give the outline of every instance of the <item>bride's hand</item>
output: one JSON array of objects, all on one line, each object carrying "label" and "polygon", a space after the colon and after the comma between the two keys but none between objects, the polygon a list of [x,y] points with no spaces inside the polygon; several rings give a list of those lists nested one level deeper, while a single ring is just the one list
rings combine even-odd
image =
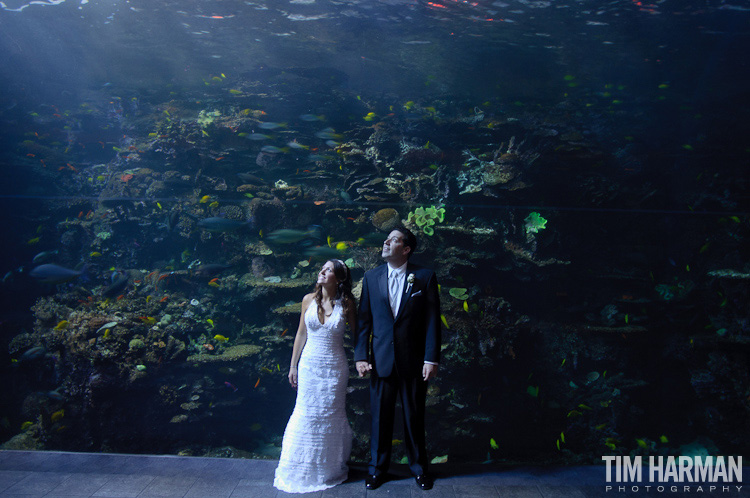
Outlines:
[{"label": "bride's hand", "polygon": [[296,389],[297,387],[298,376],[297,367],[290,367],[290,370],[288,376],[289,381],[292,388]]}]

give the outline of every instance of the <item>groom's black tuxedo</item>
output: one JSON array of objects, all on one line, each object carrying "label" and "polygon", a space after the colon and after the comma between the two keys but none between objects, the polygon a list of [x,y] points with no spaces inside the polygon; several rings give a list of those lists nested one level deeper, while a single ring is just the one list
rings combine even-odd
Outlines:
[{"label": "groom's black tuxedo", "polygon": [[395,318],[391,309],[388,293],[388,268],[387,263],[365,273],[359,307],[359,319],[355,349],[355,361],[367,361],[372,364],[371,379],[371,400],[372,422],[370,474],[380,475],[388,469],[392,443],[393,421],[396,398],[400,397],[404,412],[404,429],[411,470],[415,475],[425,474],[427,470],[427,458],[424,437],[424,412],[427,382],[422,379],[422,369],[425,362],[439,363],[441,340],[441,322],[437,279],[433,271],[408,262],[404,278],[414,275],[412,283],[404,282],[400,305]]}]

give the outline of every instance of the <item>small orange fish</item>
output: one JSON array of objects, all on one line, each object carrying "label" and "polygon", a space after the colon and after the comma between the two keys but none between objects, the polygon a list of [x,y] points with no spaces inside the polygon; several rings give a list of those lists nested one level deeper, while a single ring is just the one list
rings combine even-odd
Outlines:
[{"label": "small orange fish", "polygon": [[218,277],[214,278],[209,281],[209,284],[212,283],[218,282]]},{"label": "small orange fish", "polygon": [[125,297],[124,293],[123,295],[119,295],[116,299],[118,301],[124,298]]},{"label": "small orange fish", "polygon": [[165,302],[165,300],[166,302],[169,296],[165,296],[163,297],[158,301],[161,303]]},{"label": "small orange fish", "polygon": [[82,212],[84,211],[80,211],[77,217],[80,218],[82,217],[84,213]]},{"label": "small orange fish", "polygon": [[226,158],[223,156],[216,158],[216,161],[220,161]]},{"label": "small orange fish", "polygon": [[29,153],[28,152],[27,157],[33,157],[31,158],[35,157],[35,154]]},{"label": "small orange fish", "polygon": [[169,273],[165,273],[165,274],[160,275],[156,282],[158,282],[169,277],[170,274]]},{"label": "small orange fish", "polygon": [[282,337],[287,333],[288,329],[289,328],[285,329],[281,334],[280,337]]},{"label": "small orange fish", "polygon": [[314,201],[314,205],[318,206],[321,205],[325,204],[326,201],[322,200],[320,201]]},{"label": "small orange fish", "polygon": [[260,383],[260,379],[259,377],[254,386],[254,388],[257,388]]}]

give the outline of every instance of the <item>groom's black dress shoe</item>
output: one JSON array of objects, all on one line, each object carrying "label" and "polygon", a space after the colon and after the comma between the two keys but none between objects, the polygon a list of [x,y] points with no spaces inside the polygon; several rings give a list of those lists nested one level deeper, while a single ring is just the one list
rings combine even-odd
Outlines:
[{"label": "groom's black dress shoe", "polygon": [[432,489],[434,482],[433,478],[427,474],[422,474],[415,477],[415,480],[418,486],[423,490],[428,490]]},{"label": "groom's black dress shoe", "polygon": [[366,478],[366,489],[370,490],[374,490],[381,486],[386,480],[385,474],[375,475],[370,474]]}]

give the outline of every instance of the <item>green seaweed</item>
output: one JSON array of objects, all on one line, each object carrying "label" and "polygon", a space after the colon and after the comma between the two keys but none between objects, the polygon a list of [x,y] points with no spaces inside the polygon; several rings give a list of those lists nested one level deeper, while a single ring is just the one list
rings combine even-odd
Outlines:
[{"label": "green seaweed", "polygon": [[548,220],[544,218],[537,212],[531,212],[525,219],[525,229],[526,233],[537,233],[541,230],[546,228],[546,224]]},{"label": "green seaweed", "polygon": [[430,236],[434,234],[434,230],[433,226],[444,221],[445,213],[445,208],[441,206],[439,207],[434,205],[426,208],[420,207],[409,213],[407,220],[409,222],[414,222],[426,235]]},{"label": "green seaweed", "polygon": [[467,289],[465,288],[452,288],[450,289],[449,290],[449,294],[453,297],[457,299],[464,300],[468,299]]}]

